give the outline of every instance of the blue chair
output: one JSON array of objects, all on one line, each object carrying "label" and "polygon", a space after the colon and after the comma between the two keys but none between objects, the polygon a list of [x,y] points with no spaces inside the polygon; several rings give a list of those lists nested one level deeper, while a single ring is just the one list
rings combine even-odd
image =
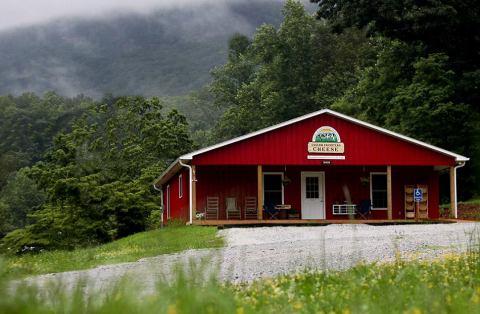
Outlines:
[{"label": "blue chair", "polygon": [[269,219],[278,219],[278,216],[280,211],[276,209],[275,208],[275,204],[274,204],[270,202],[269,203],[264,205],[263,210],[264,213],[268,220]]},{"label": "blue chair", "polygon": [[360,218],[364,219],[368,219],[371,213],[372,207],[372,205],[371,200],[361,200],[356,209],[356,213]]}]

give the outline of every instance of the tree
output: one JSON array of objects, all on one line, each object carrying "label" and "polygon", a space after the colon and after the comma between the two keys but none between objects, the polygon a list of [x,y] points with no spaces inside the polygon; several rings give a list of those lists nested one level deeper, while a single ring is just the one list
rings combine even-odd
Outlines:
[{"label": "tree", "polygon": [[69,249],[79,246],[100,243],[128,235],[145,229],[145,221],[152,210],[160,210],[158,196],[150,185],[154,178],[177,156],[191,150],[193,144],[189,138],[187,120],[174,109],[165,116],[162,112],[163,106],[157,98],[146,99],[142,97],[122,97],[115,100],[110,99],[100,105],[93,107],[80,119],[74,124],[71,132],[58,135],[43,160],[35,164],[28,172],[29,177],[33,178],[40,188],[46,191],[47,199],[41,208],[30,215],[31,223],[22,230],[7,235],[4,240],[4,246],[16,249],[24,245],[46,248],[60,248]]},{"label": "tree", "polygon": [[360,72],[359,84],[348,91],[335,107],[339,110],[356,115],[374,123],[396,129],[426,141],[468,156],[472,159],[462,171],[459,191],[464,199],[480,192],[480,105],[480,95],[478,87],[480,80],[480,35],[480,5],[477,1],[444,0],[440,1],[382,0],[373,2],[361,1],[311,0],[319,5],[317,16],[325,20],[337,32],[345,32],[352,27],[365,28],[372,37],[380,44],[377,62],[373,65]]},{"label": "tree", "polygon": [[9,216],[9,228],[3,230],[6,231],[10,231],[18,228],[22,228],[27,224],[28,220],[27,218],[29,214],[38,209],[45,202],[45,195],[43,191],[39,189],[34,181],[28,177],[29,168],[22,168],[10,179],[5,187],[0,194],[0,202],[4,205],[3,209],[5,214]]},{"label": "tree", "polygon": [[[231,48],[231,56],[225,65],[214,70],[211,90],[218,105],[226,110],[213,132],[217,140],[240,135],[316,110],[330,106],[333,101],[342,94],[343,90],[356,82],[355,73],[358,67],[363,67],[363,62],[369,62],[369,45],[364,33],[356,30],[339,35],[333,34],[325,23],[316,20],[305,11],[302,3],[288,0],[283,9],[284,20],[278,29],[271,25],[264,25],[257,30],[251,42],[247,47],[245,38],[241,42],[240,48]],[[238,42],[233,38],[230,44]]]},{"label": "tree", "polygon": [[397,0],[364,1],[360,0],[347,1],[323,0],[310,0],[318,5],[317,17],[328,20],[336,32],[352,27],[362,28],[367,26],[371,33],[378,33],[390,38],[399,40],[412,44],[421,43],[425,45],[428,53],[434,53],[445,52],[450,58],[454,70],[462,68],[478,67],[479,63],[480,38],[478,34],[480,27],[480,6],[478,1],[470,0],[465,1],[453,0],[429,1]]},{"label": "tree", "polygon": [[40,159],[51,144],[53,138],[58,132],[69,130],[71,122],[82,114],[86,107],[93,103],[90,99],[80,96],[73,98],[65,98],[49,91],[41,97],[31,93],[26,93],[16,97],[12,96],[0,96],[0,190],[4,187],[9,177],[17,170],[23,167],[31,165]]}]

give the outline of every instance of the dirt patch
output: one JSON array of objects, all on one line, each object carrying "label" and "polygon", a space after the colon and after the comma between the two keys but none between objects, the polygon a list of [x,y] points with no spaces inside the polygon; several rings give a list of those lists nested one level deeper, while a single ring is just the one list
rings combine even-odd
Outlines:
[{"label": "dirt patch", "polygon": [[475,220],[480,220],[480,204],[467,204],[459,203],[458,206],[458,219]]},{"label": "dirt patch", "polygon": [[[459,203],[458,206],[458,219],[467,220],[471,220],[480,221],[480,204],[463,203]],[[441,208],[440,207],[441,217],[446,218],[450,218],[450,209],[448,208]]]}]

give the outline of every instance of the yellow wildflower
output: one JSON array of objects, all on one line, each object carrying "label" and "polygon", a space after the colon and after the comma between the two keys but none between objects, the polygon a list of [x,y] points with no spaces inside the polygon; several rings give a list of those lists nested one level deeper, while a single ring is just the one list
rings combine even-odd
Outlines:
[{"label": "yellow wildflower", "polygon": [[174,304],[170,304],[167,309],[167,314],[175,314],[177,313],[176,309],[176,305]]},{"label": "yellow wildflower", "polygon": [[412,314],[422,314],[422,311],[420,309],[416,308],[415,307],[412,311]]}]

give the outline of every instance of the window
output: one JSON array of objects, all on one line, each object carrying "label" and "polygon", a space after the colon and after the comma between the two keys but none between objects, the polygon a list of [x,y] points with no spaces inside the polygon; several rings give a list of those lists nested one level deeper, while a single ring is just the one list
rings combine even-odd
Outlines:
[{"label": "window", "polygon": [[183,178],[181,173],[178,178],[178,188],[179,198],[182,198],[183,194]]},{"label": "window", "polygon": [[319,179],[318,175],[313,177],[306,177],[305,185],[306,199],[318,199],[319,197]]},{"label": "window", "polygon": [[283,173],[264,173],[264,203],[266,207],[270,209],[276,205],[283,204],[284,199],[283,198]]},{"label": "window", "polygon": [[170,185],[167,185],[166,194],[166,205],[167,219],[171,218],[170,217]]},{"label": "window", "polygon": [[373,206],[373,209],[387,209],[387,177],[386,173],[370,173],[370,193]]}]

